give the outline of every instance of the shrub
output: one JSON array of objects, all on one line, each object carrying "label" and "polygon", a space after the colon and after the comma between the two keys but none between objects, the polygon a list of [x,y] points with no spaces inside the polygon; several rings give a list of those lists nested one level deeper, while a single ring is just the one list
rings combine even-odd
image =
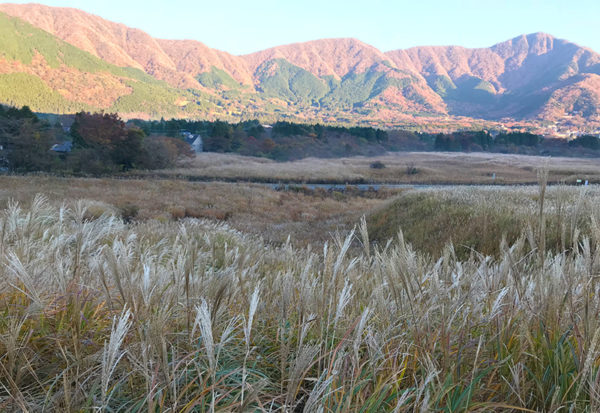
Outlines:
[{"label": "shrub", "polygon": [[186,214],[186,210],[184,207],[178,206],[171,206],[169,209],[169,213],[170,213],[172,218],[176,220],[182,219],[185,218]]},{"label": "shrub", "polygon": [[178,138],[163,136],[153,136],[145,139],[143,143],[143,157],[140,163],[140,167],[146,169],[164,169],[175,166],[177,160],[184,158],[192,158],[195,154],[189,144]]},{"label": "shrub", "polygon": [[414,163],[410,163],[406,165],[406,174],[409,175],[415,175],[419,173],[419,171],[417,167],[416,167]]},{"label": "shrub", "polygon": [[113,206],[97,201],[89,201],[89,203],[87,206],[84,217],[85,220],[91,221],[99,219],[104,215],[117,215],[117,212]]},{"label": "shrub", "polygon": [[201,219],[203,218],[216,220],[220,221],[224,221],[230,218],[231,214],[230,212],[221,210],[216,208],[200,208],[186,207],[184,213],[185,217],[190,218],[196,218]]},{"label": "shrub", "polygon": [[139,211],[139,207],[135,204],[127,203],[128,204],[121,205],[119,208],[120,213],[121,217],[124,221],[128,223],[133,221],[138,215]]},{"label": "shrub", "polygon": [[383,162],[379,161],[376,161],[370,164],[370,166],[371,169],[382,169],[386,168],[386,166]]}]

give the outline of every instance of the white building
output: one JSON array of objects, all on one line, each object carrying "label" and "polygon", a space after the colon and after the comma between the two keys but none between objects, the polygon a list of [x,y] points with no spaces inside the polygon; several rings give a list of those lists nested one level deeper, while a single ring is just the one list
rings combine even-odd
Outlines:
[{"label": "white building", "polygon": [[185,141],[191,146],[194,151],[194,152],[198,153],[203,152],[203,141],[201,135],[196,135],[191,133],[187,131],[181,131],[181,134]]}]

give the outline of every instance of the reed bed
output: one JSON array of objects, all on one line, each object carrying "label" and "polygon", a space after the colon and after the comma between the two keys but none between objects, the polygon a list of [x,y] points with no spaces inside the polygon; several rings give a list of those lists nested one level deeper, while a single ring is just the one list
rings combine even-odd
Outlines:
[{"label": "reed bed", "polygon": [[540,226],[540,208],[542,208],[544,221],[544,250],[558,252],[566,250],[574,239],[584,234],[589,236],[591,216],[600,217],[600,185],[582,186],[554,185],[545,187],[543,197],[538,186],[455,186],[422,188],[408,191],[377,206],[367,214],[371,239],[383,244],[395,236],[400,226],[410,243],[421,252],[426,252],[434,256],[440,256],[446,244],[452,242],[459,258],[468,258],[472,251],[496,257],[502,254],[500,239],[504,237],[510,245],[526,232],[537,231]]},{"label": "reed bed", "polygon": [[399,231],[392,243],[372,245],[365,220],[345,238],[338,237],[317,247],[273,246],[219,223],[196,219],[126,223],[110,213],[90,216],[85,200],[55,207],[39,195],[26,210],[11,202],[0,216],[0,411],[260,412],[573,411],[600,411],[600,231],[595,214],[588,214],[589,228],[584,237],[575,231],[563,251],[544,250],[544,191],[539,190],[538,212],[531,215],[530,226],[513,244],[498,239],[501,253],[494,258],[474,252],[466,259],[459,259],[449,243],[437,257],[414,250]]},{"label": "reed bed", "polygon": [[[600,182],[600,165],[597,158],[584,158],[550,157],[478,152],[471,153],[453,152],[392,152],[382,156],[368,157],[362,156],[330,159],[324,158],[307,158],[295,161],[277,162],[267,159],[228,154],[204,153],[198,154],[195,158],[181,162],[176,168],[149,172],[137,171],[131,174],[139,176],[159,176],[169,178],[182,178],[194,180],[220,180],[270,182],[296,182],[361,183],[376,182],[381,183],[436,184],[498,184],[535,183],[537,179],[537,170],[544,167],[548,170],[550,182],[566,182],[574,184],[578,178],[596,183]],[[370,167],[377,162],[383,164],[385,168],[374,168]]]}]

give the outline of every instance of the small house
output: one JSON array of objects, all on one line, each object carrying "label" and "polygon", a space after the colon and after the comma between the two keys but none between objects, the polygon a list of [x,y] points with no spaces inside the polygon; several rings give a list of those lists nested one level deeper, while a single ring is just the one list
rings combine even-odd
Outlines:
[{"label": "small house", "polygon": [[203,151],[203,143],[202,138],[200,135],[196,135],[192,138],[190,138],[190,142],[187,142],[191,145],[194,152],[199,153]]},{"label": "small house", "polygon": [[201,135],[199,135],[193,134],[187,131],[182,131],[181,134],[184,140],[191,146],[195,153],[199,153],[203,151],[203,141]]}]

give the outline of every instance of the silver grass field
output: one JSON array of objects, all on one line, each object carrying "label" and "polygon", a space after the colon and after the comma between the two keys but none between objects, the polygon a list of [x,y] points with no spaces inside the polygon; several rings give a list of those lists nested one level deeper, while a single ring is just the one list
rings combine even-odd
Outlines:
[{"label": "silver grass field", "polygon": [[[187,218],[177,221],[150,220],[128,223],[112,213],[88,215],[90,200],[58,204],[38,195],[27,208],[11,202],[0,217],[0,411],[205,412],[424,412],[489,411],[596,412],[600,410],[600,192],[599,188],[547,187],[542,172],[539,187],[477,190],[463,187],[434,195],[458,198],[493,209],[511,203],[524,217],[521,236],[509,242],[497,233],[498,254],[486,256],[474,250],[461,259],[450,243],[435,254],[415,250],[398,227],[388,243],[372,243],[364,218],[351,233],[335,236],[325,243],[301,248],[289,242],[279,246],[213,221]],[[546,247],[546,221],[552,219],[561,224],[561,248]]]}]

